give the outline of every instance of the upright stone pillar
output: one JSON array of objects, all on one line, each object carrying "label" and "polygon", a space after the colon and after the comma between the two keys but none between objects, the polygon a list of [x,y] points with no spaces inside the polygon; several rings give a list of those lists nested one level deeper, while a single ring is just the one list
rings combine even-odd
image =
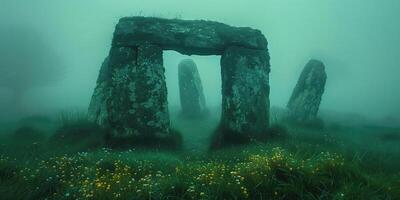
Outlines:
[{"label": "upright stone pillar", "polygon": [[327,76],[324,65],[321,61],[315,60],[310,60],[304,68],[293,91],[293,92],[287,106],[289,113],[290,120],[297,122],[308,122],[313,121],[316,119],[322,97],[325,87]]},{"label": "upright stone pillar", "polygon": [[250,135],[255,135],[265,133],[269,125],[269,75],[270,69],[268,52],[264,50],[255,50],[232,46],[227,48],[223,54],[221,60],[222,84],[222,109],[221,126],[224,132],[228,134]]},{"label": "upright stone pillar", "polygon": [[[111,129],[111,137],[115,139],[125,139],[141,137],[162,137],[169,134],[169,117],[167,103],[167,93],[162,56],[162,49],[155,45],[146,44],[136,47],[114,47],[111,49],[108,63],[103,65],[93,97],[89,109],[89,119],[103,126]],[[107,76],[101,74],[108,74]]]},{"label": "upright stone pillar", "polygon": [[197,118],[202,117],[207,113],[206,108],[205,97],[203,92],[203,88],[199,72],[196,65],[194,61],[190,59],[185,59],[180,62],[178,68],[179,87],[181,107],[181,113],[183,117],[192,118]]}]

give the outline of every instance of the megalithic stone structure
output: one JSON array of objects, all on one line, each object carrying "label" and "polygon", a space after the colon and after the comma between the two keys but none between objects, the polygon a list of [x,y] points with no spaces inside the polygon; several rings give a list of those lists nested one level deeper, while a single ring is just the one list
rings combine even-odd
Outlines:
[{"label": "megalithic stone structure", "polygon": [[237,134],[249,135],[261,133],[268,127],[269,119],[269,76],[270,68],[267,41],[263,34],[258,30],[247,28],[239,28],[216,22],[199,20],[186,20],[140,17],[128,17],[120,19],[115,30],[111,49],[108,57],[103,64],[89,108],[89,119],[111,130],[111,138],[116,138],[128,141],[133,138],[164,138],[171,135],[169,115],[167,107],[167,94],[162,55],[163,50],[174,50],[186,55],[222,55],[221,63],[222,83],[222,112],[221,127],[230,132]]},{"label": "megalithic stone structure", "polygon": [[178,66],[179,90],[180,94],[181,112],[181,116],[188,118],[198,118],[206,116],[207,111],[204,93],[201,79],[197,67],[196,63],[191,59],[185,59],[180,62]]},{"label": "megalithic stone structure", "polygon": [[317,116],[323,93],[324,93],[327,76],[324,64],[320,61],[313,59],[308,62],[304,68],[294,89],[290,99],[287,105],[289,111],[289,115],[290,119],[296,122],[307,122],[315,120]]}]

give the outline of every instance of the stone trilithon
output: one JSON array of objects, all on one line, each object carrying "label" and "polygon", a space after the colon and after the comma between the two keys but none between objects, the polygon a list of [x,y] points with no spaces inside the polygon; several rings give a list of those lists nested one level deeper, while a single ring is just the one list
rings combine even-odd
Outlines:
[{"label": "stone trilithon", "polygon": [[127,139],[142,136],[158,138],[168,137],[171,133],[167,99],[167,90],[165,81],[162,54],[163,50],[174,50],[186,55],[221,55],[222,93],[222,105],[221,128],[235,134],[251,135],[265,132],[269,123],[269,76],[270,68],[267,41],[263,34],[258,30],[247,28],[239,28],[212,21],[167,19],[140,17],[121,18],[115,30],[111,49],[101,68],[97,83],[89,108],[89,119],[111,130],[111,138]]}]

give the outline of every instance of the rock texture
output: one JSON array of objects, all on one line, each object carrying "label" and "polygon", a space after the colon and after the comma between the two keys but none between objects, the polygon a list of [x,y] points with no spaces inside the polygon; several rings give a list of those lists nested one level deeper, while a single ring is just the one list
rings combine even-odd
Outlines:
[{"label": "rock texture", "polygon": [[109,58],[103,64],[89,109],[89,119],[96,122],[103,127],[110,127],[112,131],[112,138],[126,138],[149,134],[159,137],[169,134],[169,120],[167,100],[167,91],[165,81],[162,54],[162,49],[156,45],[147,44],[136,48],[126,47],[112,47]]},{"label": "rock texture", "polygon": [[180,99],[182,112],[182,116],[189,118],[196,118],[204,116],[207,112],[206,107],[205,97],[203,92],[203,88],[199,72],[198,71],[197,66],[193,60],[189,59],[186,59],[181,61],[178,67],[179,88],[180,94]]},{"label": "rock texture", "polygon": [[96,87],[92,96],[88,111],[88,119],[104,127],[109,125],[108,120],[108,107],[107,102],[111,97],[110,89],[111,82],[110,77],[109,79],[111,73],[109,72],[110,68],[109,63],[110,65],[109,57],[107,57],[104,61],[100,69],[100,72],[97,80]]},{"label": "rock texture", "polygon": [[221,61],[222,83],[222,115],[221,124],[224,130],[227,130],[231,132],[243,134],[258,134],[265,133],[269,124],[269,94],[270,90],[269,85],[269,71],[270,73],[269,57],[266,51],[249,49],[240,47],[229,47],[222,56]]},{"label": "rock texture", "polygon": [[[89,119],[112,131],[110,137],[130,141],[134,138],[167,138],[171,135],[169,115],[167,108],[167,94],[162,56],[162,50],[174,50],[186,55],[222,55],[221,63],[223,100],[221,126],[228,133],[243,135],[257,134],[265,131],[269,122],[269,88],[268,75],[270,71],[269,58],[266,39],[260,31],[254,29],[233,27],[217,22],[198,20],[173,20],[156,18],[136,17],[129,17],[121,19],[116,27],[109,55],[102,65],[95,90],[89,108]],[[192,96],[197,105],[197,109],[201,111],[205,107],[204,98],[201,92],[197,70],[189,68],[194,78],[193,88],[196,88],[198,94]]]},{"label": "rock texture", "polygon": [[306,122],[311,121],[316,119],[326,82],[327,77],[324,64],[320,61],[316,60],[310,60],[305,67],[302,72],[296,86],[288,103],[287,107],[289,111],[289,115],[290,119],[299,122]]},{"label": "rock texture", "polygon": [[250,49],[267,50],[267,40],[260,31],[249,28],[239,28],[216,22],[200,20],[187,20],[151,18],[141,17],[127,17],[121,19],[116,28],[113,41],[113,46],[137,46],[144,42],[148,42],[163,47],[164,50],[174,50],[184,54],[190,55],[194,54],[201,55],[222,55],[225,49],[230,46],[238,46]]}]

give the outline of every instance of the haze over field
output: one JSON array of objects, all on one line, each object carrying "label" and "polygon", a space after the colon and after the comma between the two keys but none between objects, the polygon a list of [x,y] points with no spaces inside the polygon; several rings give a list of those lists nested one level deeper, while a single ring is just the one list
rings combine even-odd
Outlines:
[{"label": "haze over field", "polygon": [[[324,61],[328,77],[326,92],[323,97],[321,109],[342,112],[358,113],[375,119],[400,116],[400,88],[399,80],[400,68],[400,26],[398,22],[400,2],[396,0],[325,0],[250,0],[231,1],[227,0],[215,1],[208,0],[196,1],[171,0],[165,1],[156,1],[122,0],[118,1],[102,0],[37,0],[33,1],[15,0],[1,0],[0,14],[1,34],[11,27],[24,27],[27,32],[36,33],[57,57],[60,67],[66,68],[60,81],[41,87],[34,88],[26,93],[22,100],[25,112],[36,113],[75,108],[86,110],[89,103],[96,81],[100,67],[110,48],[112,35],[116,24],[121,17],[136,15],[172,18],[215,20],[235,26],[247,26],[259,29],[265,34],[269,42],[272,71],[270,75],[271,93],[271,104],[284,107],[288,100],[303,67],[311,57]],[[211,106],[218,106],[221,101],[219,56],[191,56],[197,63],[204,87],[207,104]],[[164,54],[170,105],[179,105],[177,69],[178,63],[187,56],[167,50]],[[6,88],[1,88],[0,108],[6,111],[12,103],[12,92]],[[0,53],[20,46],[4,46],[6,36],[2,35],[0,39]],[[39,47],[25,46],[29,50],[36,51]],[[0,118],[8,116],[7,112],[2,112]],[[8,63],[0,63],[2,68]]]},{"label": "haze over field", "polygon": [[[400,0],[97,0],[0,0],[0,200],[31,199],[89,199],[149,200],[154,199],[335,199],[339,200],[356,199],[400,199],[400,22]],[[196,53],[213,56],[184,55],[178,52],[189,54]]]}]

